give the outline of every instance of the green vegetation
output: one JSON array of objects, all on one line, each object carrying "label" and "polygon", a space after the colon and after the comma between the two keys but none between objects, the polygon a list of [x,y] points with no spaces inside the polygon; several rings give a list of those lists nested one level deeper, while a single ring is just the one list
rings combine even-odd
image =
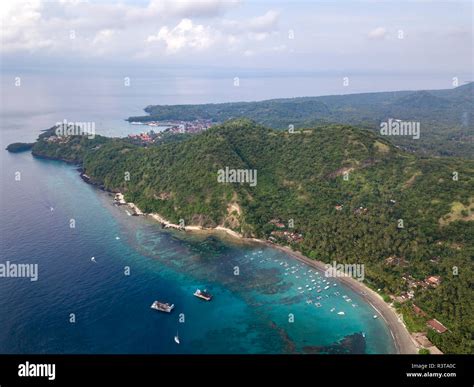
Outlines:
[{"label": "green vegetation", "polygon": [[365,128],[380,134],[380,122],[385,122],[390,118],[420,122],[420,139],[415,140],[408,136],[391,136],[389,140],[407,150],[441,156],[457,156],[474,158],[473,136],[474,130],[474,82],[453,89],[426,91],[410,91],[388,92],[282,99],[278,99],[256,102],[250,102],[192,105],[151,105],[144,109],[149,115],[129,118],[130,121],[210,119],[219,122],[240,117],[247,117],[263,125],[276,129],[288,130],[289,124],[297,128],[313,127],[317,125],[332,123],[352,125]]},{"label": "green vegetation", "polygon": [[425,348],[421,348],[418,353],[422,355],[429,355],[430,353],[430,351],[429,350]]},{"label": "green vegetation", "polygon": [[34,143],[12,143],[7,146],[6,150],[13,153],[17,153],[29,150],[33,147]]},{"label": "green vegetation", "polygon": [[404,304],[400,307],[399,311],[403,314],[404,322],[406,326],[410,332],[422,332],[427,330],[426,324],[427,318],[418,316],[413,312],[412,303],[407,303],[409,304]]},{"label": "green vegetation", "polygon": [[[275,235],[280,243],[288,244],[312,258],[327,262],[350,263],[364,263],[366,283],[381,294],[398,294],[409,289],[402,277],[408,274],[418,281],[431,274],[441,276],[443,282],[435,288],[417,289],[415,295],[416,303],[430,316],[435,317],[448,327],[449,332],[440,335],[430,330],[430,340],[446,353],[472,353],[474,325],[474,270],[472,258],[474,254],[474,223],[454,209],[466,209],[472,204],[474,193],[474,161],[451,158],[434,158],[419,156],[403,151],[370,131],[342,125],[326,125],[291,133],[269,129],[248,120],[239,119],[214,127],[201,134],[146,147],[135,145],[124,139],[109,139],[98,136],[92,140],[82,137],[56,138],[53,133],[45,134],[33,147],[33,153],[38,156],[57,158],[81,164],[93,182],[113,191],[119,191],[146,212],[157,212],[173,222],[184,219],[185,223],[210,227],[224,225],[249,236],[267,239]],[[257,186],[217,182],[217,170],[226,168],[257,170]],[[407,323],[414,329],[426,329],[424,322],[407,316]],[[388,265],[386,259],[392,256],[402,257],[406,265]],[[296,239],[284,237],[282,230],[302,236]],[[454,213],[449,222],[440,223],[440,219]],[[130,180],[125,180],[126,172],[130,173]],[[458,180],[453,179],[453,172],[457,172]]]}]

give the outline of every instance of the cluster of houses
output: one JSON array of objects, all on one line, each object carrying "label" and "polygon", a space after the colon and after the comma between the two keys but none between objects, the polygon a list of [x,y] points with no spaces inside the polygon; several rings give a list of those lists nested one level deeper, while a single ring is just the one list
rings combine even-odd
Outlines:
[{"label": "cluster of houses", "polygon": [[[442,280],[439,275],[430,275],[422,279],[416,279],[411,275],[406,273],[401,277],[406,284],[408,290],[396,296],[394,295],[390,295],[392,301],[402,304],[408,301],[414,301],[416,289],[425,289],[436,288],[441,284]],[[412,303],[412,308],[414,315],[423,318],[426,322],[426,327],[435,331],[440,334],[444,333],[448,330],[441,322],[436,319],[430,319],[427,313],[414,303]],[[426,335],[426,332],[417,332],[412,335],[415,341],[421,346],[429,350],[431,354],[443,354],[440,350],[430,342]],[[403,257],[391,256],[384,260],[386,266],[394,266],[405,267],[409,266],[409,262],[402,258]],[[438,263],[440,259],[439,257],[432,257],[430,260],[431,263]]]},{"label": "cluster of houses", "polygon": [[[430,354],[443,354],[436,346],[435,347],[427,337],[425,332],[418,332],[413,334],[413,337],[418,344],[425,348],[429,350]],[[426,322],[426,327],[435,331],[439,334],[442,334],[448,331],[448,330],[441,322],[436,319],[431,319]],[[419,307],[415,304],[412,304],[413,312],[418,316],[424,318],[428,317],[427,313],[425,312]]]},{"label": "cluster of houses", "polygon": [[212,126],[213,122],[210,120],[195,120],[193,121],[180,121],[173,123],[175,124],[166,130],[172,133],[199,133],[206,130]]},{"label": "cluster of houses", "polygon": [[411,289],[421,288],[425,289],[430,288],[434,288],[438,287],[441,283],[441,277],[437,275],[431,275],[422,280],[417,280],[413,278],[410,274],[405,274],[402,278],[407,284],[408,288]]},{"label": "cluster of houses", "polygon": [[165,127],[167,129],[156,132],[152,130],[138,134],[131,134],[127,137],[142,144],[152,143],[161,138],[163,134],[168,133],[178,134],[181,133],[191,133],[195,134],[206,130],[211,127],[213,123],[209,120],[196,120],[194,121],[183,121],[161,122],[152,121],[145,124],[138,122],[132,122],[132,124],[139,125],[145,125],[153,127]]},{"label": "cluster of houses", "polygon": [[[441,277],[436,275],[431,275],[422,280],[415,280],[410,274],[406,274],[401,278],[407,283],[408,290],[397,296],[389,295],[393,302],[394,301],[402,304],[410,300],[413,301],[415,296],[415,289],[420,288],[424,289],[435,288],[441,284]],[[428,319],[429,318],[427,313],[414,303],[412,303],[412,310],[415,315],[424,319],[427,319],[426,323],[427,328],[431,329],[440,334],[444,333],[449,330],[437,319]],[[429,350],[430,354],[443,354],[440,350],[430,342],[426,335],[426,332],[417,332],[412,335],[416,342],[421,346]],[[385,262],[388,265],[396,265],[405,266],[409,263],[402,258],[400,258],[393,256],[386,259]]]},{"label": "cluster of houses", "polygon": [[146,143],[152,143],[155,137],[153,137],[153,131],[150,132],[146,133],[145,132],[138,134],[131,135],[133,134],[131,134],[127,136],[131,139],[138,140],[141,142]]},{"label": "cluster of houses", "polygon": [[402,257],[392,256],[391,256],[384,260],[386,266],[394,266],[405,267],[409,266],[409,262]]},{"label": "cluster of houses", "polygon": [[[401,304],[405,302],[414,298],[415,294],[415,290],[418,288],[426,289],[431,288],[435,288],[440,285],[441,281],[441,276],[432,275],[427,277],[423,280],[418,280],[414,279],[411,275],[405,274],[402,278],[407,284],[408,290],[403,292],[397,296],[391,295],[390,297],[392,300]],[[392,262],[398,262],[395,260],[401,260],[400,265],[405,265],[408,263],[402,258],[390,257],[385,261],[387,264],[387,260],[393,264]]]},{"label": "cluster of houses", "polygon": [[298,243],[303,241],[303,234],[293,231],[288,231],[286,226],[281,220],[277,219],[272,219],[269,223],[274,225],[278,230],[271,231],[268,241],[275,243],[279,241],[284,241],[288,243]]},{"label": "cluster of houses", "polygon": [[53,135],[55,136],[48,136],[46,139],[47,142],[52,143],[67,143],[70,139],[70,137],[68,136],[57,136]]},{"label": "cluster of houses", "polygon": [[276,243],[279,240],[283,240],[287,242],[288,243],[298,243],[303,241],[303,235],[299,233],[286,231],[272,231],[270,234],[269,241]]}]

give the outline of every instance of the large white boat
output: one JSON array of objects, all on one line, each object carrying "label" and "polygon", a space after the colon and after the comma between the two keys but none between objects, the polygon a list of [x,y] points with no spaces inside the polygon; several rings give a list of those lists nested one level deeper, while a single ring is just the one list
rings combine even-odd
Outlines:
[{"label": "large white boat", "polygon": [[174,304],[164,303],[158,301],[154,301],[152,305],[151,304],[151,308],[160,311],[170,313],[174,308]]}]

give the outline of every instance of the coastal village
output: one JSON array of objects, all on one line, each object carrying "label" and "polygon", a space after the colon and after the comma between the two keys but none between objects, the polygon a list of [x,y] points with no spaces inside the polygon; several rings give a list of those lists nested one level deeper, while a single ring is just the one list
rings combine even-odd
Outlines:
[{"label": "coastal village", "polygon": [[427,336],[427,329],[433,330],[439,334],[443,334],[449,330],[439,321],[433,316],[428,316],[430,315],[415,304],[415,292],[428,291],[439,286],[442,280],[440,276],[436,275],[427,276],[425,279],[419,280],[414,279],[411,275],[405,274],[402,278],[406,285],[408,290],[397,295],[390,294],[389,297],[395,304],[402,305],[406,303],[411,304],[407,311],[412,314],[418,319],[424,322],[426,327],[426,330],[419,332],[413,332],[412,336],[418,345],[429,351],[430,354],[442,354],[441,350],[431,343]]},{"label": "coastal village", "polygon": [[[165,136],[171,134],[182,134],[186,133],[191,134],[198,134],[210,128],[215,123],[210,120],[196,120],[192,121],[163,121],[131,122],[132,125],[140,125],[147,126],[152,129],[138,134],[131,134],[127,137],[134,142],[143,145],[151,144],[157,142]],[[153,130],[159,128],[162,130]]]}]

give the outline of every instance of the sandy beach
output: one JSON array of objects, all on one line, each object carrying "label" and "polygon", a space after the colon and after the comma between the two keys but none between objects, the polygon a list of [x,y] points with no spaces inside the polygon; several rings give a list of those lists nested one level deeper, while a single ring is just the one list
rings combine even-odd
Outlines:
[{"label": "sandy beach", "polygon": [[[337,278],[343,283],[355,292],[374,308],[375,313],[379,318],[383,318],[393,338],[398,354],[414,354],[418,353],[418,348],[405,325],[393,307],[384,301],[382,297],[376,292],[355,278],[342,276]],[[218,235],[222,236],[224,234],[240,242],[249,243],[262,244],[282,251],[289,255],[295,259],[323,272],[326,270],[326,263],[311,259],[305,256],[301,253],[290,248],[290,247],[278,245],[267,241],[254,238],[246,238],[241,234],[233,230],[220,226],[213,228],[205,228],[198,226],[185,226],[184,230],[192,232]],[[157,213],[145,214],[142,212],[132,203],[134,210],[138,210],[142,214],[148,216],[164,225],[165,228],[173,228],[183,230],[179,225],[170,222]]]}]

